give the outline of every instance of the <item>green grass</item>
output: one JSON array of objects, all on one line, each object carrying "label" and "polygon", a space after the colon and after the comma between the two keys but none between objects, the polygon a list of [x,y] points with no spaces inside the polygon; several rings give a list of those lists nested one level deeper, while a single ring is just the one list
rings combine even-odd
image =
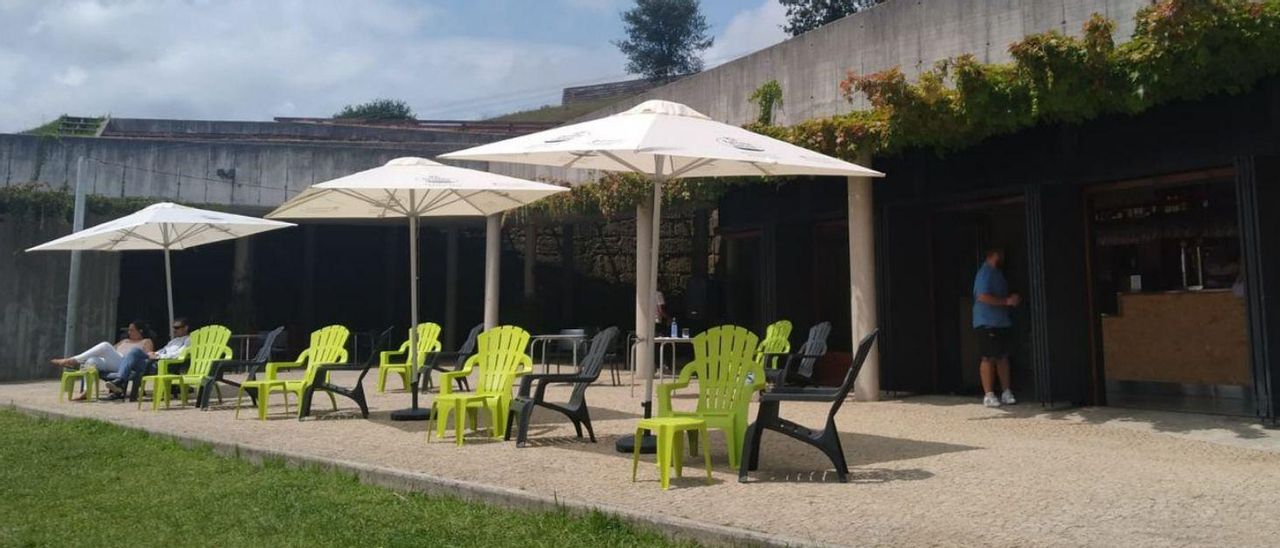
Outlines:
[{"label": "green grass", "polygon": [[566,122],[588,114],[612,104],[626,99],[628,97],[614,97],[560,106],[545,106],[537,108],[508,114],[492,118],[486,121],[527,122]]},{"label": "green grass", "polygon": [[221,457],[207,449],[189,450],[173,442],[98,421],[38,420],[5,408],[0,411],[0,546],[109,546],[123,543],[148,546],[498,546],[646,546],[671,544],[657,533],[636,530],[614,518],[597,513],[578,518],[566,512],[524,512],[507,510],[447,497],[400,493],[359,483],[353,476],[313,469],[294,469],[274,461],[259,467],[241,460]]}]

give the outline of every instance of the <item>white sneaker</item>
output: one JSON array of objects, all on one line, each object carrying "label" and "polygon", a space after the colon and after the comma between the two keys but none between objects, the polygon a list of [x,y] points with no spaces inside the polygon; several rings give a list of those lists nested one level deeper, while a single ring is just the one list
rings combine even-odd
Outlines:
[{"label": "white sneaker", "polygon": [[993,408],[1000,407],[1001,404],[999,398],[998,400],[994,393],[993,393],[987,392],[983,399],[983,405],[987,407]]},{"label": "white sneaker", "polygon": [[1017,401],[1013,394],[1010,390],[1006,389],[1003,392],[1000,398],[1000,403],[1004,405],[1013,405],[1017,403]]}]

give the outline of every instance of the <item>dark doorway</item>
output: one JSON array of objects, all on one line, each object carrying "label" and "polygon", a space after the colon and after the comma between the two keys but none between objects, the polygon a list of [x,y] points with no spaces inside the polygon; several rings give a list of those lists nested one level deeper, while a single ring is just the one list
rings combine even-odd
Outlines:
[{"label": "dark doorway", "polygon": [[724,303],[724,322],[745,327],[757,333],[764,331],[765,305],[762,274],[764,270],[762,232],[753,231],[724,234],[725,297],[722,302]]},{"label": "dark doorway", "polygon": [[[965,204],[936,209],[932,219],[934,308],[937,355],[935,376],[937,392],[968,395],[981,395],[978,367],[979,360],[977,338],[972,326],[973,280],[988,247],[997,245],[1005,251],[1004,273],[1011,292],[1026,295],[1028,291],[1026,241],[1025,206],[1019,197],[1004,200]],[[1014,392],[1032,385],[1032,370],[1028,352],[1030,331],[1023,311],[1015,310],[1013,314],[1016,350],[1012,358]]]}]

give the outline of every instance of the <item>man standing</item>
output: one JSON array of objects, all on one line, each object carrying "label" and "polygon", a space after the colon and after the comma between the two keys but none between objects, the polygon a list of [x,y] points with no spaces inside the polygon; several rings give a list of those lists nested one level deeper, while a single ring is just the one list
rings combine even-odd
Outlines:
[{"label": "man standing", "polygon": [[[999,248],[993,247],[986,250],[984,262],[976,274],[973,287],[974,302],[973,309],[973,324],[979,338],[981,383],[984,391],[983,404],[989,408],[1015,404],[1016,400],[1011,390],[1011,381],[1009,357],[1012,345],[1010,309],[1019,305],[1020,296],[1009,293],[1007,283],[1000,269],[1003,261],[1003,251]],[[998,399],[995,394],[994,386],[997,374],[1004,392]]]},{"label": "man standing", "polygon": [[[124,392],[130,380],[135,376],[136,372],[141,371],[145,374],[145,370],[151,367],[155,360],[164,359],[173,359],[179,357],[190,344],[189,325],[186,319],[180,317],[174,319],[171,329],[171,340],[159,350],[154,352],[146,352],[139,348],[135,348],[125,355],[121,362],[116,375],[107,377],[105,383],[111,394],[105,399],[112,400],[125,398]],[[136,382],[133,391],[136,399],[138,388]]]}]

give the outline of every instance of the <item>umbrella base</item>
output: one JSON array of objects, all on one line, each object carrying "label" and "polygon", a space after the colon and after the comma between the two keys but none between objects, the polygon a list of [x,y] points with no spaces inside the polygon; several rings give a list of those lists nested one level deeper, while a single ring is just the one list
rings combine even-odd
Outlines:
[{"label": "umbrella base", "polygon": [[391,412],[390,417],[392,421],[424,421],[431,419],[432,413],[430,408],[407,408]]},{"label": "umbrella base", "polygon": [[[627,435],[619,438],[615,445],[616,451],[622,453],[633,453],[636,440],[633,435]],[[640,452],[644,454],[652,454],[656,453],[656,437],[650,434],[644,434],[640,440]]]}]

